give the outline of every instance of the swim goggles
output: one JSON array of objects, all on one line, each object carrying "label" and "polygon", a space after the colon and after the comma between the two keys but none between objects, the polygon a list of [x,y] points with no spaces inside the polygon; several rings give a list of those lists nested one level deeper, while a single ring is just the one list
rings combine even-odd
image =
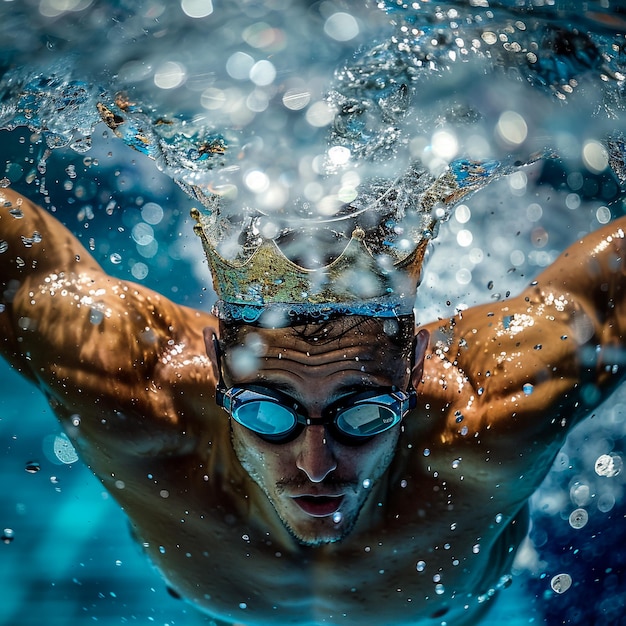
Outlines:
[{"label": "swim goggles", "polygon": [[226,389],[221,370],[221,357],[218,341],[214,339],[219,371],[219,380],[216,392],[216,403],[226,411],[234,420],[266,441],[276,444],[286,443],[297,438],[307,425],[323,424],[335,440],[345,445],[359,445],[397,425],[416,404],[417,392],[411,387],[405,392],[388,387],[352,394],[341,398],[324,408],[320,418],[310,418],[303,407],[288,395],[269,387],[251,385]]}]

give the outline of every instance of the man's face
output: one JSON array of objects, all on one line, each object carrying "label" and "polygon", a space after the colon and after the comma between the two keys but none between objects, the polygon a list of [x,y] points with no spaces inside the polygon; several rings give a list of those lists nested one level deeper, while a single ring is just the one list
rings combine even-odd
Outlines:
[{"label": "man's face", "polygon": [[[231,419],[233,446],[241,464],[266,495],[284,524],[297,540],[308,545],[317,545],[340,540],[351,531],[374,486],[387,469],[394,455],[400,429],[399,425],[358,445],[348,445],[333,438],[324,425],[308,425],[294,440],[280,444],[268,442]],[[375,324],[373,329],[351,329],[331,340],[303,338],[291,329],[242,328],[238,335],[238,345],[255,346],[258,353],[257,366],[238,368],[233,357],[238,352],[235,345],[225,347],[224,372],[227,386],[259,385],[279,390],[297,401],[311,418],[319,418],[324,407],[345,396],[382,387],[396,386],[405,391],[410,381],[408,346],[398,347],[381,331],[382,325]]]}]

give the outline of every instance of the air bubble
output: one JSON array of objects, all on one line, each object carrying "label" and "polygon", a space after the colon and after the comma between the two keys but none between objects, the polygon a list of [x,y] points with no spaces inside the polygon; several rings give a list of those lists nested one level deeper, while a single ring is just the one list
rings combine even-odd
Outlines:
[{"label": "air bubble", "polygon": [[603,454],[596,460],[595,467],[595,471],[599,476],[610,477],[617,476],[621,471],[623,466],[623,462],[620,456],[616,454]]},{"label": "air bubble", "polygon": [[573,510],[569,517],[569,522],[571,527],[575,529],[579,529],[584,527],[587,523],[589,518],[588,513],[585,509],[581,508]]},{"label": "air bubble", "polygon": [[610,511],[614,507],[615,503],[615,498],[612,493],[607,493],[600,496],[597,502],[597,507],[600,512],[606,513]]},{"label": "air bubble", "polygon": [[551,587],[554,592],[561,594],[567,591],[571,587],[572,583],[572,579],[570,575],[566,573],[562,573],[555,576],[551,579]]},{"label": "air bubble", "polygon": [[1,538],[3,543],[7,544],[11,543],[14,539],[14,533],[13,529],[9,528],[4,528],[3,531],[2,536]]},{"label": "air bubble", "polygon": [[338,511],[334,513],[332,517],[334,523],[337,524],[341,523],[341,522],[343,518],[342,513]]},{"label": "air bubble", "polygon": [[416,570],[419,572],[423,572],[425,569],[426,565],[425,561],[421,560],[417,562],[416,566]]},{"label": "air bubble", "polygon": [[53,447],[54,454],[58,460],[65,464],[70,464],[74,463],[78,460],[78,456],[72,444],[67,436],[63,433],[62,433],[54,438]]},{"label": "air bubble", "polygon": [[28,473],[34,474],[40,471],[41,469],[40,463],[36,461],[29,461],[26,465],[24,470]]},{"label": "air bubble", "polygon": [[533,393],[534,387],[531,383],[527,383],[523,385],[522,389],[525,395],[530,395]]},{"label": "air bubble", "polygon": [[367,478],[362,481],[362,485],[364,489],[368,489],[371,485],[371,480],[368,478]]}]

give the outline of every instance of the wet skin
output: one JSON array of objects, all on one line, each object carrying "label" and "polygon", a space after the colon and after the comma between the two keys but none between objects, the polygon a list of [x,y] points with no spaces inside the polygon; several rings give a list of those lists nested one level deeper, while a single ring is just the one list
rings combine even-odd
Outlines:
[{"label": "wet skin", "polygon": [[[242,465],[267,496],[284,524],[299,542],[315,545],[339,540],[350,532],[371,489],[388,467],[393,457],[400,432],[399,425],[359,445],[346,445],[334,439],[323,425],[308,426],[294,441],[278,445],[267,442],[233,420],[233,446]],[[270,329],[243,327],[240,346],[250,342],[250,334],[264,346],[265,354],[258,364],[259,369],[243,376],[234,374],[231,367],[226,369],[226,380],[230,386],[260,385],[281,390],[299,403],[310,418],[320,418],[324,407],[335,401],[355,393],[394,386],[404,390],[408,389],[411,373],[406,351],[392,345],[382,332],[366,334],[361,330],[351,330],[333,343],[304,341],[289,329]],[[427,331],[419,334],[418,365],[412,377],[420,379],[423,354],[428,342]],[[211,343],[207,340],[207,349],[211,350]]]},{"label": "wet skin", "polygon": [[[322,623],[475,624],[485,598],[506,572],[527,529],[524,513],[527,500],[542,480],[569,429],[602,401],[621,380],[620,352],[626,335],[624,220],[616,221],[571,247],[519,297],[471,309],[448,320],[421,326],[412,378],[419,395],[418,405],[402,424],[357,449],[333,440],[322,425],[306,428],[296,440],[281,446],[266,443],[231,421],[214,400],[218,369],[209,338],[219,325],[210,315],[174,304],[146,288],[108,277],[78,241],[48,214],[7,189],[0,204],[0,236],[9,246],[0,257],[1,295],[0,338],[3,356],[43,391],[82,457],[128,514],[135,534],[176,592],[224,623],[313,625]],[[281,385],[314,415],[328,402],[362,386],[408,383],[408,357],[401,358],[381,332],[347,335],[323,345],[306,344],[288,331],[251,329],[265,345],[256,369],[238,376],[225,358],[226,384],[250,382]],[[36,231],[42,242],[25,247],[22,239]],[[17,220],[9,211],[18,208],[23,216]],[[73,415],[80,415],[80,427],[73,426]]]}]

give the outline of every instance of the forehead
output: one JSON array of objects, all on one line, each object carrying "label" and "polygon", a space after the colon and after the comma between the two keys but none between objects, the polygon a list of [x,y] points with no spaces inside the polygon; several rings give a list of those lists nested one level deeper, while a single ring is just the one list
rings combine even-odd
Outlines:
[{"label": "forehead", "polygon": [[[363,322],[343,319],[328,322],[307,324],[293,327],[270,329],[243,325],[228,332],[225,338],[226,368],[233,379],[241,381],[271,381],[283,377],[294,379],[342,379],[374,385],[401,385],[406,378],[407,362],[412,344],[412,333],[406,333],[395,320],[367,320]],[[238,373],[227,355],[238,353],[242,349],[257,355],[254,371]]]}]

